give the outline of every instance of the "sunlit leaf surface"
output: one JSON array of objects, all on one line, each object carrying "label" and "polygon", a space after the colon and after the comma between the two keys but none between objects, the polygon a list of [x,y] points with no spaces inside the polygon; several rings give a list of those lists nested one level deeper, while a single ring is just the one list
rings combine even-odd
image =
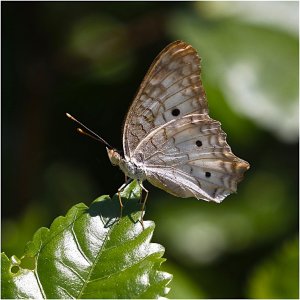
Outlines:
[{"label": "sunlit leaf surface", "polygon": [[58,217],[49,228],[40,228],[35,234],[32,241],[28,243],[23,257],[19,259],[14,256],[10,259],[2,252],[2,298],[155,298],[166,295],[169,289],[167,285],[171,279],[171,275],[160,270],[160,266],[163,261],[164,248],[158,244],[150,243],[154,228],[154,223],[150,221],[144,221],[144,231],[140,222],[141,213],[138,201],[140,194],[140,188],[134,182],[123,192],[124,202],[123,218],[119,221],[120,208],[117,194],[112,199],[108,196],[103,196],[94,201],[88,209],[83,203],[73,206],[65,217]]}]

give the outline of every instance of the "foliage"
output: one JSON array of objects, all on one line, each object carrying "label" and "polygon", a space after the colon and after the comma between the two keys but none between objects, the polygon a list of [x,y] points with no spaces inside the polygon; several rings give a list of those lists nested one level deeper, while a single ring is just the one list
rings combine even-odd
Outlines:
[{"label": "foliage", "polygon": [[23,257],[19,259],[13,255],[10,260],[3,252],[1,257],[2,263],[2,298],[155,298],[166,295],[171,278],[170,274],[160,271],[160,266],[163,261],[164,248],[160,244],[150,243],[154,228],[154,223],[146,220],[142,228],[140,221],[141,214],[139,201],[140,187],[134,182],[122,193],[124,205],[123,216],[119,221],[120,207],[117,193],[112,199],[107,196],[100,197],[93,202],[89,208],[81,203],[71,208],[65,217],[59,217],[55,219],[50,228],[40,228],[35,234],[32,241],[27,244]]}]

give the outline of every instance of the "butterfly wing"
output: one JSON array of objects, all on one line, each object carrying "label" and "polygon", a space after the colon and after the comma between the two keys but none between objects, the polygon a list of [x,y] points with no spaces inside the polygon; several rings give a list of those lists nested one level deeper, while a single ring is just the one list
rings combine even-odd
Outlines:
[{"label": "butterfly wing", "polygon": [[133,152],[142,139],[146,137],[150,131],[166,123],[171,120],[193,113],[208,113],[208,107],[205,93],[200,78],[200,59],[197,54],[196,50],[189,45],[181,41],[176,41],[167,46],[157,57],[152,64],[142,83],[126,117],[123,130],[123,145],[125,158],[131,158]]},{"label": "butterfly wing", "polygon": [[145,169],[148,181],[154,185],[174,195],[182,197],[194,197],[209,201],[221,202],[226,196],[236,191],[238,182],[242,180],[244,172],[249,168],[249,164],[234,155],[226,141],[226,135],[220,126],[219,122],[212,119],[207,114],[193,114],[169,122],[152,131],[137,147],[133,155],[137,162],[142,163]]}]

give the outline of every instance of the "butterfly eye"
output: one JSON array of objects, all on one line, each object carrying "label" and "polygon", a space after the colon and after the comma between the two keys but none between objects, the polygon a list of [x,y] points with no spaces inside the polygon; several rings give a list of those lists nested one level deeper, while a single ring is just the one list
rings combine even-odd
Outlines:
[{"label": "butterfly eye", "polygon": [[205,172],[205,176],[207,177],[211,177],[211,173],[209,172]]},{"label": "butterfly eye", "polygon": [[180,110],[176,108],[172,110],[172,115],[174,116],[178,116],[180,114]]},{"label": "butterfly eye", "polygon": [[203,146],[202,145],[202,142],[199,140],[196,141],[196,146],[199,147]]}]

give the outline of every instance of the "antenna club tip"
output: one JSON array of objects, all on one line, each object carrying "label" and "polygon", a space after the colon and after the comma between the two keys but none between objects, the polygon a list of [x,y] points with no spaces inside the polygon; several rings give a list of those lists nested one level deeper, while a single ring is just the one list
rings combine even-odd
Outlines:
[{"label": "antenna club tip", "polygon": [[68,113],[66,113],[66,116],[71,119],[74,120],[76,119],[71,115]]},{"label": "antenna club tip", "polygon": [[80,128],[75,129],[78,130],[76,131],[82,134],[84,134],[84,131]]}]

